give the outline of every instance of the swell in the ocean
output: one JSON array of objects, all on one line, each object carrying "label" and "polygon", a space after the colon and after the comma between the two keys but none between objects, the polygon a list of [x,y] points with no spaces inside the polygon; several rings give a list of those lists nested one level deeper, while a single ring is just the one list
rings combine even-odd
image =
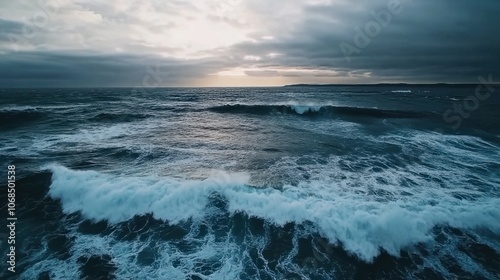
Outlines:
[{"label": "swell in the ocean", "polygon": [[[74,171],[58,166],[52,166],[53,181],[48,195],[56,199],[60,199],[65,213],[69,214],[79,212],[86,218],[97,222],[105,220],[114,224],[130,220],[135,216],[151,214],[154,218],[176,224],[192,219],[201,220],[212,212],[210,202],[212,197],[218,197],[227,203],[227,210],[230,214],[243,213],[251,217],[259,218],[279,226],[283,226],[289,223],[301,224],[310,223],[313,229],[333,243],[340,242],[345,249],[365,261],[370,262],[383,250],[397,257],[401,250],[410,246],[433,239],[432,229],[437,226],[448,226],[460,229],[483,228],[500,235],[500,198],[488,197],[472,201],[460,200],[441,190],[427,190],[392,201],[383,200],[383,193],[380,201],[373,197],[367,197],[352,190],[329,186],[328,191],[323,182],[312,182],[291,186],[286,186],[281,189],[251,187],[246,174],[226,174],[200,181],[182,181],[170,178],[123,178],[90,171]],[[432,201],[431,197],[440,199]]]},{"label": "swell in the ocean", "polygon": [[235,104],[233,105],[226,105],[211,107],[209,110],[220,113],[239,113],[265,115],[268,114],[290,114],[310,116],[324,116],[328,115],[333,116],[368,117],[373,118],[422,118],[431,114],[427,112],[403,111],[399,110],[388,110],[373,108],[350,107],[326,105],[253,105]]},{"label": "swell in the ocean", "polygon": [[[84,279],[391,279],[496,279],[500,274],[499,154],[497,97],[493,96],[454,131],[441,115],[475,90],[459,88],[405,92],[403,87],[391,92],[383,89],[351,90],[280,88],[254,89],[160,89],[147,95],[118,89],[43,90],[39,92],[16,90],[5,92],[0,107],[0,157],[4,164],[15,164],[20,173],[16,194],[19,199],[18,268],[21,273],[11,279],[71,279],[79,276]],[[441,127],[443,132],[430,132]]]},{"label": "swell in the ocean", "polygon": [[42,119],[46,116],[46,113],[40,111],[35,108],[28,107],[26,108],[18,108],[6,109],[0,110],[0,128],[12,128],[17,127],[21,125],[24,125],[38,121]]},{"label": "swell in the ocean", "polygon": [[[332,270],[346,277],[368,277],[372,267],[397,263],[401,274],[407,266],[430,267],[446,276],[450,268],[442,268],[443,261],[428,255],[436,246],[446,256],[446,252],[462,258],[460,265],[465,272],[488,278],[492,277],[494,272],[483,270],[468,258],[481,262],[486,253],[495,258],[496,243],[479,244],[490,234],[500,235],[500,219],[499,199],[493,196],[476,197],[473,190],[462,189],[464,195],[445,189],[422,188],[410,190],[391,190],[386,184],[380,183],[368,193],[366,187],[373,183],[369,177],[361,186],[346,186],[342,181],[335,185],[328,181],[305,181],[295,186],[289,185],[278,188],[253,186],[248,174],[219,172],[204,180],[184,180],[167,177],[124,177],[92,171],[75,171],[56,164],[47,167],[52,182],[46,191],[34,185],[26,193],[35,196],[48,192],[44,202],[31,203],[33,216],[46,215],[58,216],[53,199],[60,202],[65,217],[60,217],[63,224],[52,228],[57,231],[45,237],[48,247],[30,257],[43,259],[26,269],[25,277],[36,276],[49,269],[58,277],[70,277],[75,270],[88,277],[127,278],[137,274],[144,277],[203,278],[232,277],[236,279],[250,279],[255,275],[286,279],[300,279],[304,277],[331,277]],[[423,270],[419,277],[433,277],[431,272]],[[56,258],[42,256],[46,254],[54,254]],[[467,247],[472,253],[462,253]],[[474,230],[486,235],[475,235]],[[45,176],[34,181],[47,180]],[[348,260],[353,267],[345,266]],[[23,183],[25,189],[31,184]]]}]

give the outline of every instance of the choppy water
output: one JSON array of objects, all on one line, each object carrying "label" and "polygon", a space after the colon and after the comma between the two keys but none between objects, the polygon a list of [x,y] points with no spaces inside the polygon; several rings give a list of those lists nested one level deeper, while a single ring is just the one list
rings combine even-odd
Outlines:
[{"label": "choppy water", "polygon": [[[5,172],[8,164],[15,164],[17,172],[18,226],[17,230],[18,276],[6,274],[6,263],[1,261],[1,279],[75,279],[230,279],[494,279],[500,276],[500,97],[494,94],[476,104],[464,103],[466,98],[474,94],[474,87],[365,86],[361,87],[314,87],[207,89],[153,89],[131,93],[130,89],[84,89],[0,90],[0,160]],[[457,114],[448,115],[448,122],[443,119],[443,112],[463,104],[478,107],[458,125]],[[6,219],[6,206],[2,203],[1,220]],[[2,256],[7,254],[6,243],[2,242]],[[1,192],[1,200],[6,201],[6,192]]]}]

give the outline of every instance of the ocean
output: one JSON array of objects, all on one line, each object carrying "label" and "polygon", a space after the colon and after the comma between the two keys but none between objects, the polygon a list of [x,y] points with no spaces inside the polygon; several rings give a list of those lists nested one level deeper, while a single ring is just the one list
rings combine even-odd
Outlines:
[{"label": "ocean", "polygon": [[381,279],[500,279],[500,94],[465,85],[366,85],[362,86],[301,86],[262,88],[173,88],[143,89],[112,88],[56,89],[0,89],[0,159],[2,170],[1,212],[2,228],[7,224],[7,166],[15,166],[16,256],[15,273],[8,271],[7,233],[2,236],[0,279]]}]

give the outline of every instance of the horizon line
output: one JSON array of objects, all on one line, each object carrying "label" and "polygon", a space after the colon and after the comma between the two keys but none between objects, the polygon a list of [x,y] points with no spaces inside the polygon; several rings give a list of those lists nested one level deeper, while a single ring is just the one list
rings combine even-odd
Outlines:
[{"label": "horizon line", "polygon": [[[252,86],[247,85],[243,86],[166,86],[152,87],[130,86],[77,86],[79,85],[71,86],[41,86],[19,87],[15,86],[9,87],[0,87],[0,90],[9,89],[85,89],[108,88],[116,88],[137,90],[144,89],[155,89],[178,88],[271,88],[294,87],[317,87],[340,86],[438,86],[436,85],[445,86],[476,86],[482,83],[448,83],[444,82],[428,83],[386,83],[382,82],[380,83],[363,83],[355,84],[351,83],[347,84],[338,83],[334,84],[316,84],[302,83],[294,84],[274,85]],[[496,86],[500,86],[500,83],[494,83],[488,85]]]}]

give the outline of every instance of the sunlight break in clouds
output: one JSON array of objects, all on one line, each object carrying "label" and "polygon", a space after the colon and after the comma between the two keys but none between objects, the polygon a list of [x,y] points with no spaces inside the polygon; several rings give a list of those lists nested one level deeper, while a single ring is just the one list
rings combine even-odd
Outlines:
[{"label": "sunlight break in clouds", "polygon": [[[428,0],[415,1],[401,0],[350,1],[346,0],[293,0],[277,1],[251,0],[210,0],[200,1],[120,0],[111,2],[66,0],[21,0],[1,2],[0,19],[0,82],[8,86],[140,86],[148,68],[158,68],[161,82],[157,86],[259,86],[295,83],[361,83],[384,82],[472,82],[477,75],[486,72],[496,76],[500,62],[494,51],[500,48],[500,39],[495,30],[500,1],[486,0],[480,6],[470,1]],[[390,23],[374,36],[365,48],[357,50],[350,60],[345,60],[345,52],[339,46],[343,43],[352,44],[365,26],[373,26],[374,15],[393,4],[403,6],[402,11],[392,16]],[[29,74],[22,69],[30,68]]]}]

